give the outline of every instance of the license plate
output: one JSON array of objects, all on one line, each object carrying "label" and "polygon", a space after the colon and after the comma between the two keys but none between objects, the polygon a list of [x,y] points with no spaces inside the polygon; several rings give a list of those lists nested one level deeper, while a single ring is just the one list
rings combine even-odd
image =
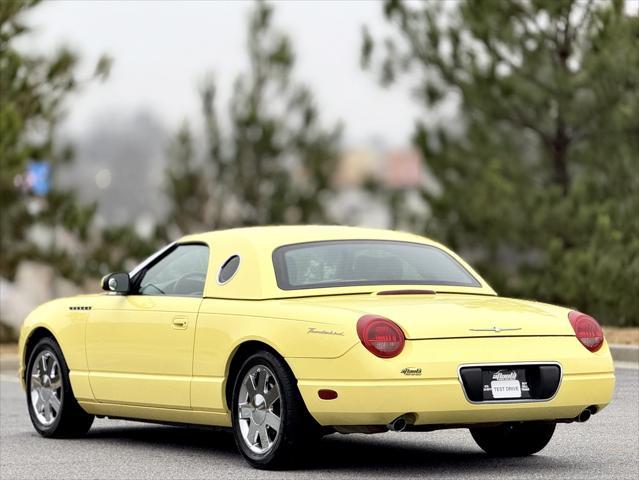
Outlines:
[{"label": "license plate", "polygon": [[[527,365],[509,365],[505,364],[502,366],[498,365],[474,366],[463,366],[460,370],[460,377],[467,397],[472,403],[484,402],[525,401],[537,398],[548,398],[556,390],[556,386],[551,388],[547,396],[543,389],[542,374],[547,366]],[[555,382],[559,382],[559,367],[551,366],[556,369]],[[546,383],[553,379],[546,375],[548,379]],[[534,396],[535,392],[538,396]]]},{"label": "license plate", "polygon": [[490,383],[493,398],[497,399],[514,398],[522,398],[521,382],[517,380],[494,380]]}]

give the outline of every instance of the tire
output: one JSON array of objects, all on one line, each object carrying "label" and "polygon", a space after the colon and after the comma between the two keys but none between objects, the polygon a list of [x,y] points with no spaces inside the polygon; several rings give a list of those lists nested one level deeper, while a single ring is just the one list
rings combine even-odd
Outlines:
[{"label": "tire", "polygon": [[505,424],[494,427],[471,428],[470,432],[473,438],[480,448],[488,454],[492,456],[505,457],[513,457],[528,456],[536,453],[544,449],[551,439],[555,430],[556,424],[553,422],[523,422],[525,423]]},{"label": "tire", "polygon": [[86,413],[79,405],[73,394],[69,378],[69,370],[59,346],[55,340],[49,337],[45,337],[36,344],[28,360],[26,375],[26,395],[28,409],[32,424],[37,432],[44,437],[63,438],[82,436],[88,432],[94,420],[94,416]]},{"label": "tire", "polygon": [[267,351],[261,351],[248,357],[240,369],[234,381],[231,409],[233,433],[238,449],[249,464],[256,468],[273,470],[292,467],[299,460],[301,451],[309,440],[309,432],[319,432],[319,427],[310,416],[298,391],[295,378],[286,364],[275,355]]}]

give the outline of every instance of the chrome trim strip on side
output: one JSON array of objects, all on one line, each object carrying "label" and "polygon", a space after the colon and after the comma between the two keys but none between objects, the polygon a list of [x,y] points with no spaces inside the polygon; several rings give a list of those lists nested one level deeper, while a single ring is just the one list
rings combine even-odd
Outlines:
[{"label": "chrome trim strip on side", "polygon": [[[563,367],[559,362],[553,361],[538,361],[534,362],[511,362],[491,363],[463,364],[458,366],[457,373],[458,381],[466,399],[469,403],[477,405],[484,404],[498,404],[521,403],[531,403],[548,402],[554,399],[558,393],[561,387],[563,379]],[[468,398],[461,376],[461,369],[469,367],[488,367],[511,366],[529,366],[531,365],[555,365],[559,367],[560,373],[559,383],[555,392],[552,396],[546,399],[511,399],[497,400],[473,401]]]}]

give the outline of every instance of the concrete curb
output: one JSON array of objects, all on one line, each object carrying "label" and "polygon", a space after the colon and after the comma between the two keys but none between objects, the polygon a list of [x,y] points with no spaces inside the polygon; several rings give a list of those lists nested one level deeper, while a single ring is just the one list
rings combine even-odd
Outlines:
[{"label": "concrete curb", "polygon": [[631,345],[613,344],[609,346],[614,362],[629,362],[639,364],[639,346]]}]

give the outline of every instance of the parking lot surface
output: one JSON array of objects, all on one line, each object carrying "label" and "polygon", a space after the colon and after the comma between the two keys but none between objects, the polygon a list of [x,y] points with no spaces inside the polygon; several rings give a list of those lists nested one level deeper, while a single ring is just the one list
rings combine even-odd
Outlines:
[{"label": "parking lot surface", "polygon": [[483,454],[465,430],[449,430],[426,433],[390,433],[378,435],[332,435],[325,438],[309,452],[304,465],[292,472],[264,472],[251,469],[237,453],[230,433],[225,431],[156,425],[112,420],[96,420],[87,438],[70,440],[45,439],[36,434],[29,421],[23,392],[12,374],[4,371],[0,377],[0,479],[199,479],[224,478],[245,480],[255,478],[344,479],[389,477],[396,478],[483,478],[490,479],[519,478],[527,480],[549,478],[584,479],[639,479],[639,369],[617,369],[617,389],[612,404],[585,424],[560,424],[550,445],[538,455],[517,459],[492,459]]}]

